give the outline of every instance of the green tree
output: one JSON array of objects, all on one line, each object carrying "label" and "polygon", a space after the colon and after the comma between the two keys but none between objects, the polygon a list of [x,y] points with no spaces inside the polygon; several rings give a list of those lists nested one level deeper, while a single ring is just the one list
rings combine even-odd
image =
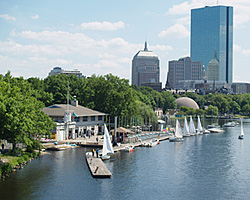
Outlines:
[{"label": "green tree", "polygon": [[38,137],[43,134],[50,134],[50,131],[54,128],[54,124],[52,120],[44,113],[41,110],[44,106],[42,102],[37,101],[36,98],[31,96],[33,90],[28,91],[24,91],[24,86],[28,88],[26,84],[29,84],[24,80],[19,80],[15,78],[12,78],[7,74],[6,78],[1,78],[0,81],[0,125],[0,138],[5,139],[9,142],[13,143],[14,148],[16,143],[21,142],[31,146],[34,136]]},{"label": "green tree", "polygon": [[196,109],[195,112],[195,114],[200,116],[205,114],[205,111],[202,109]]},{"label": "green tree", "polygon": [[242,111],[244,114],[249,115],[250,115],[250,105],[248,104],[247,104],[243,106]]},{"label": "green tree", "polygon": [[175,109],[177,108],[177,104],[175,100],[176,100],[172,93],[168,91],[163,91],[161,94],[161,95],[163,99],[163,105],[162,107],[164,112],[167,113],[165,112],[169,109]]},{"label": "green tree", "polygon": [[231,101],[229,104],[229,108],[232,113],[239,113],[240,109],[241,109],[239,105],[236,101]]},{"label": "green tree", "polygon": [[215,106],[210,105],[206,110],[206,113],[209,115],[218,115],[218,108]]}]

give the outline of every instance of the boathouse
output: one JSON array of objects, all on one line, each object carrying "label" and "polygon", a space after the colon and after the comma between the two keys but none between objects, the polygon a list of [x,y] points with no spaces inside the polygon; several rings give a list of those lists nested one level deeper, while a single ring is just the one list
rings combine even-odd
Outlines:
[{"label": "boathouse", "polygon": [[78,105],[78,101],[74,95],[74,100],[69,104],[56,104],[46,107],[42,109],[55,123],[57,125],[53,132],[57,141],[68,139],[74,139],[82,137],[86,137],[91,134],[91,135],[95,135],[103,133],[104,127],[104,118],[107,114],[97,111]]}]

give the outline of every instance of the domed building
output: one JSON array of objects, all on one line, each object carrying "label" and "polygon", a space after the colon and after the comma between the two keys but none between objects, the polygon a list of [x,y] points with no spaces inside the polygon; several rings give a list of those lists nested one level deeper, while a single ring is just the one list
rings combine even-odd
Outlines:
[{"label": "domed building", "polygon": [[199,109],[199,107],[197,103],[192,99],[187,97],[183,97],[176,99],[177,107],[178,108],[181,106],[187,107],[189,108],[193,108],[194,110]]}]

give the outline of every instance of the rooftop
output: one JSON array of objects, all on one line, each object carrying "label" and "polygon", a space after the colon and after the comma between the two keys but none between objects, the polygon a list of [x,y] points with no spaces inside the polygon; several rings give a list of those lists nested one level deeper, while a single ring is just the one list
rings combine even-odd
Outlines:
[{"label": "rooftop", "polygon": [[[102,116],[107,114],[101,112],[90,109],[79,105],[77,106],[69,105],[69,110],[71,114],[77,117],[82,116]],[[43,108],[42,111],[43,111],[50,116],[64,116],[64,115],[67,110],[67,104],[55,104],[48,107]]]}]

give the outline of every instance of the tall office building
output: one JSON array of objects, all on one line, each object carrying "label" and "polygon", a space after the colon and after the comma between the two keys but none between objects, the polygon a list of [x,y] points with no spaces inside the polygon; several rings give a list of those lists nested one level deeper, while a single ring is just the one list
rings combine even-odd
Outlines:
[{"label": "tall office building", "polygon": [[133,58],[132,63],[132,84],[134,84],[140,87],[143,86],[147,86],[151,87],[156,90],[161,90],[162,85],[159,81],[160,73],[159,61],[158,57],[153,51],[149,51],[147,46],[147,42],[145,42],[145,46],[144,50],[140,50]]},{"label": "tall office building", "polygon": [[216,52],[215,50],[215,54],[213,59],[208,63],[207,68],[207,80],[218,81],[219,81],[219,61],[218,61]]},{"label": "tall office building", "polygon": [[181,58],[177,61],[178,60],[169,61],[169,65],[168,72],[166,87],[175,88],[177,87],[178,83],[178,81],[189,80],[200,80],[201,78],[202,73],[201,68],[201,62],[199,61],[191,61],[193,60],[189,57],[184,57],[186,58]]},{"label": "tall office building", "polygon": [[203,8],[193,9],[191,11],[191,59],[197,61],[201,61],[203,66],[205,64],[206,70],[209,62],[213,56],[216,49],[217,53],[217,57],[220,64],[219,67],[219,80],[229,82],[227,83],[232,83],[233,75],[233,62],[232,64],[233,56],[233,7],[225,6],[215,6],[209,7],[207,6]]}]

